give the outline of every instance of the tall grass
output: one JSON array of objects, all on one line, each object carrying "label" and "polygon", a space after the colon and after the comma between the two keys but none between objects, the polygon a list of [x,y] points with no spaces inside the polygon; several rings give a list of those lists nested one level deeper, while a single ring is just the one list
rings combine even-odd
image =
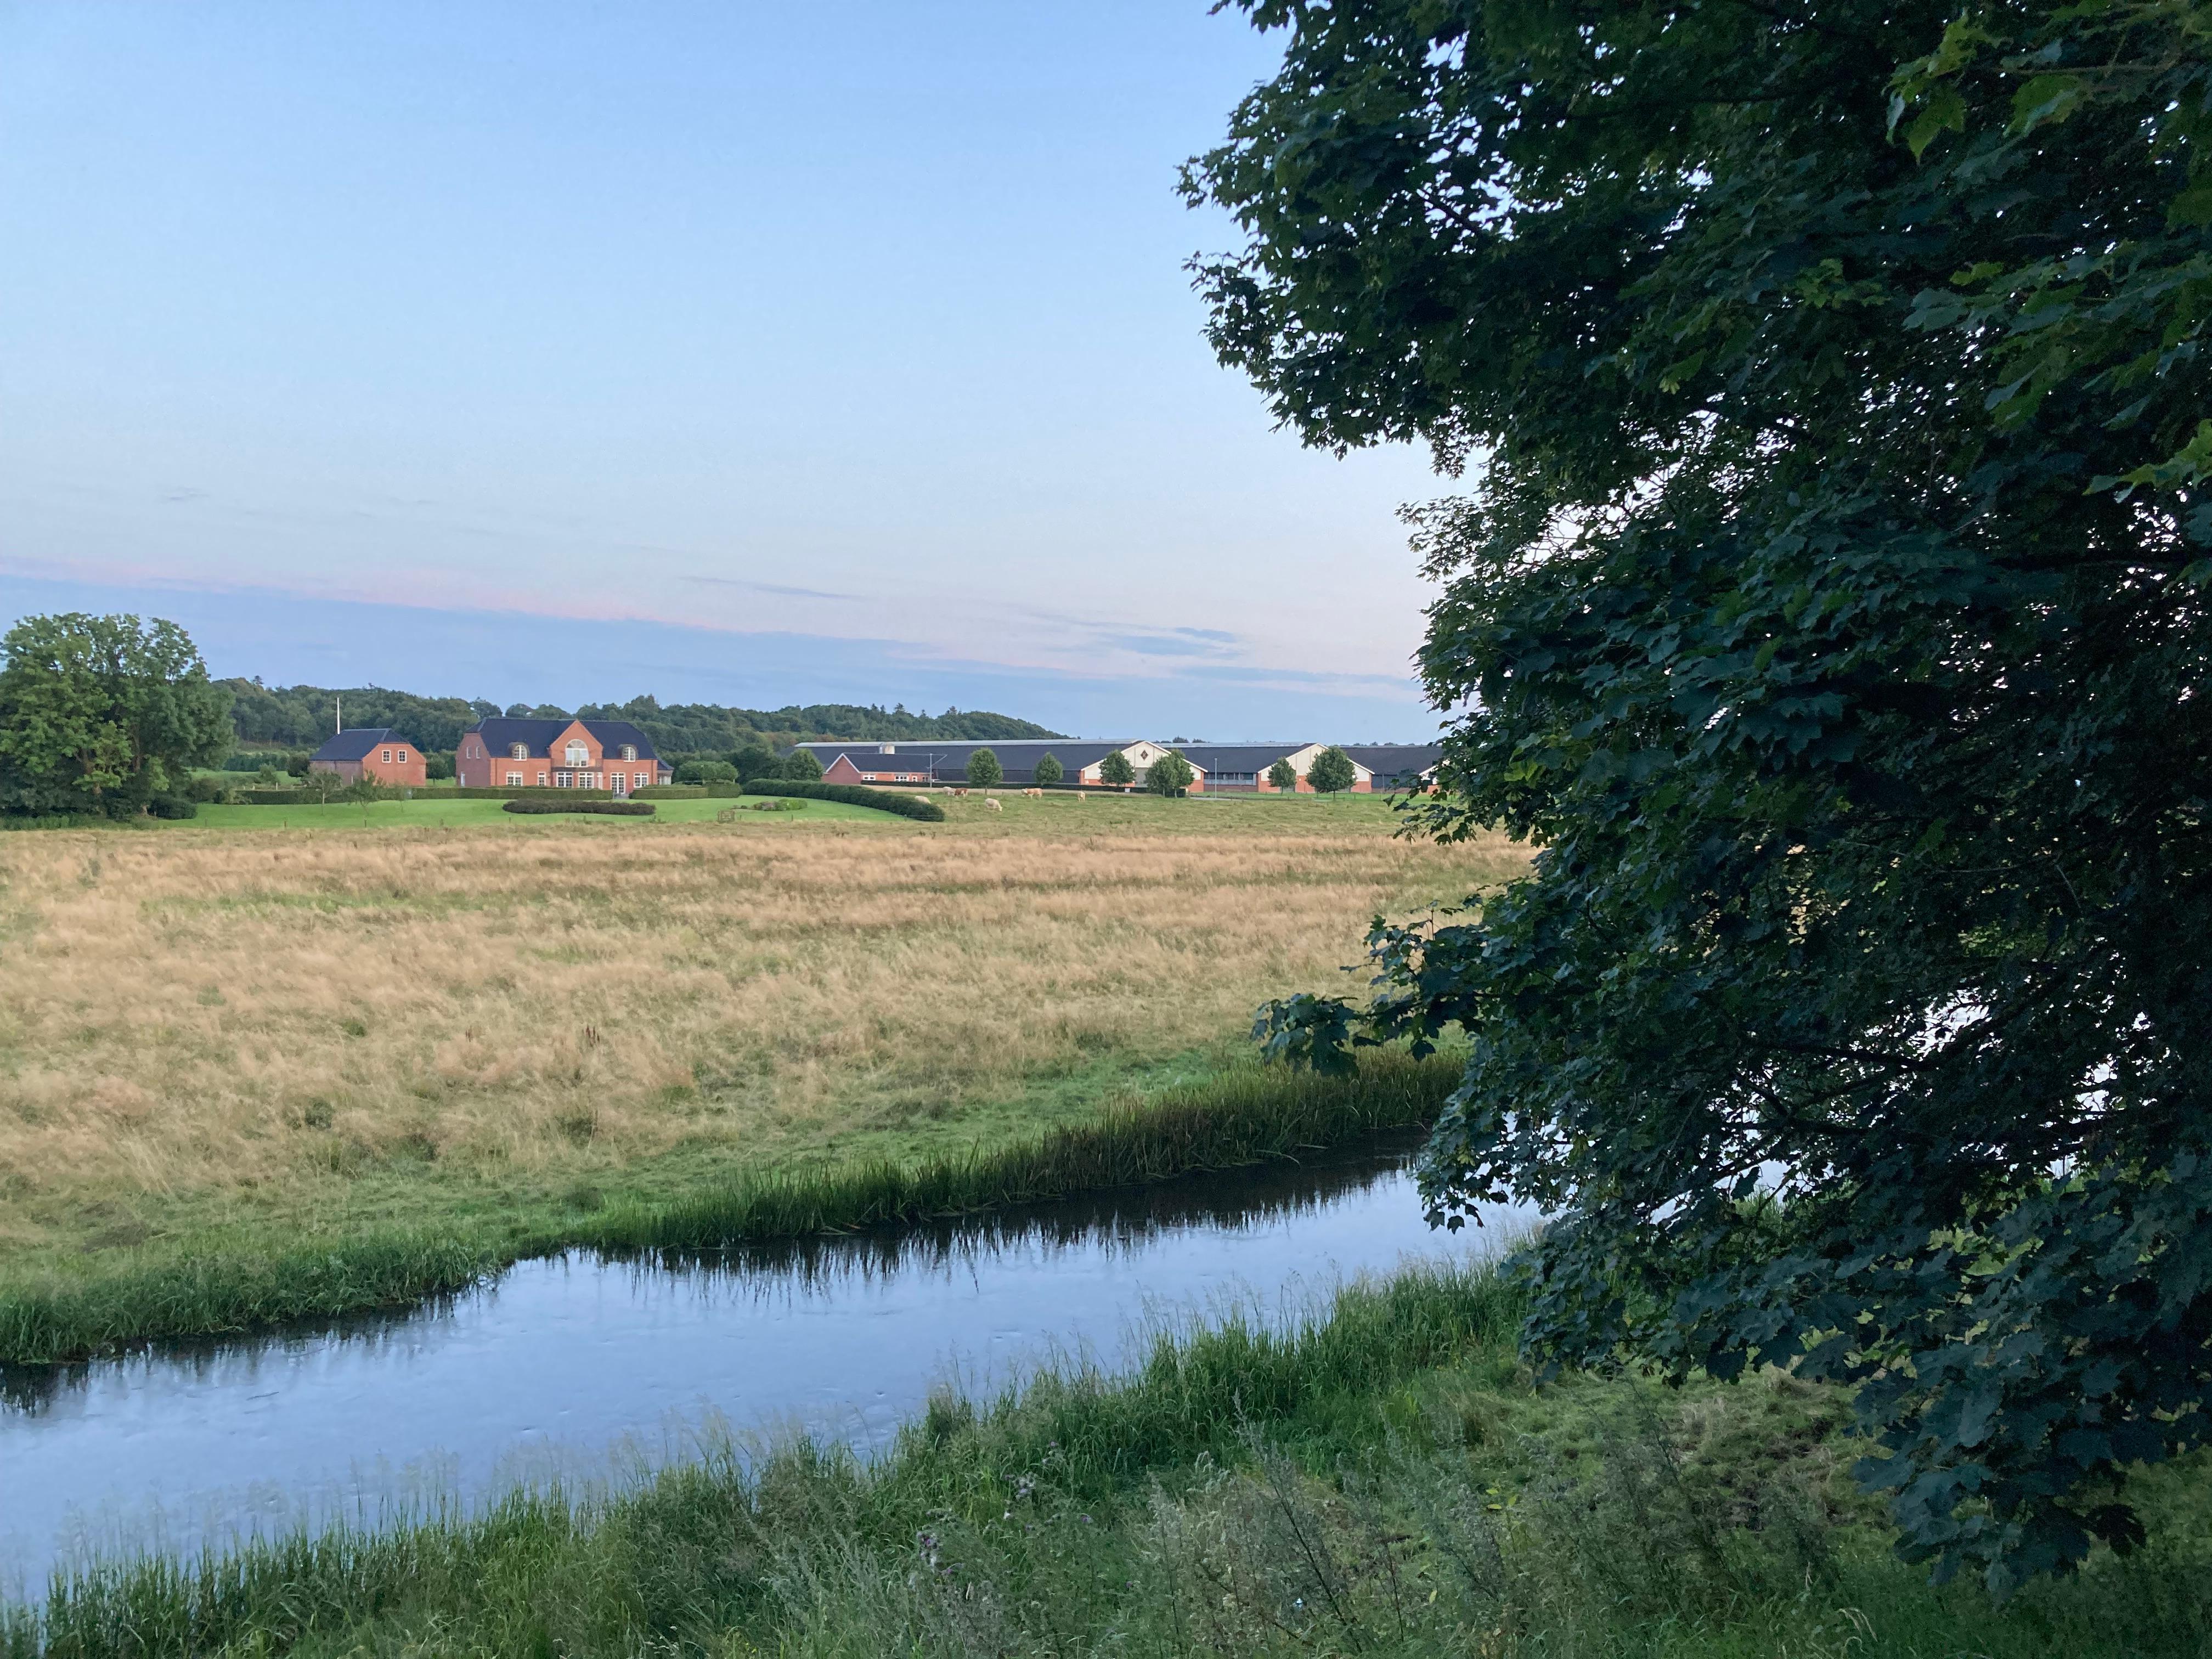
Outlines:
[{"label": "tall grass", "polygon": [[311,1248],[174,1257],[137,1252],[118,1267],[86,1279],[0,1282],[0,1362],[47,1364],[138,1340],[238,1333],[283,1322],[398,1305],[465,1286],[520,1258],[577,1246],[603,1249],[703,1249],[966,1214],[997,1205],[1054,1198],[1342,1144],[1376,1131],[1431,1122],[1457,1078],[1452,1060],[1379,1054],[1352,1077],[1334,1079],[1247,1064],[1209,1079],[1114,1104],[1097,1120],[908,1164],[875,1158],[745,1173],[730,1185],[658,1203],[623,1203],[525,1237],[375,1231]]},{"label": "tall grass", "polygon": [[1013,1143],[908,1164],[884,1159],[760,1172],[720,1190],[666,1204],[611,1206],[579,1238],[604,1249],[710,1249],[744,1241],[941,1218],[1006,1204],[1048,1200],[1336,1146],[1378,1131],[1430,1124],[1459,1079],[1456,1064],[1445,1057],[1419,1064],[1396,1054],[1380,1054],[1351,1078],[1331,1079],[1280,1067],[1240,1066],[1213,1079],[1115,1103],[1095,1121],[1061,1127]]},{"label": "tall grass", "polygon": [[903,1157],[1074,1116],[1112,1088],[1224,1054],[1264,1000],[1330,976],[1358,955],[1370,917],[1460,897],[1526,861],[1504,842],[1444,848],[1391,841],[1387,815],[1133,803],[1090,808],[1015,798],[999,823],[795,824],[771,837],[704,822],[601,836],[589,826],[61,834],[0,838],[0,1273],[44,1255],[58,1264],[241,1226],[273,1239],[343,1234],[365,1218],[434,1227],[454,1209],[501,1206],[514,1225],[568,1191],[620,1194],[645,1164],[772,1162],[872,1145]]},{"label": "tall grass", "polygon": [[1794,1654],[1811,1659],[2197,1656],[2212,1638],[2202,1486],[2180,1524],[2128,1561],[2100,1556],[2074,1582],[2037,1585],[2001,1608],[1968,1584],[1938,1590],[1887,1556],[1885,1538],[1832,1480],[1840,1456],[1817,1391],[1784,1378],[1674,1391],[1635,1381],[1576,1380],[1538,1394],[1517,1371],[1510,1349],[1519,1297],[1489,1269],[1426,1268],[1348,1288],[1309,1317],[1279,1325],[1249,1317],[1161,1340],[1139,1370],[1118,1379],[1062,1369],[981,1401],[945,1394],[875,1462],[802,1441],[671,1468],[624,1492],[517,1494],[475,1516],[444,1512],[394,1529],[301,1533],[192,1561],[113,1562],[57,1579],[40,1606],[0,1613],[0,1659],[158,1659],[198,1654],[781,1655],[805,1659],[1314,1654],[1564,1659]]}]

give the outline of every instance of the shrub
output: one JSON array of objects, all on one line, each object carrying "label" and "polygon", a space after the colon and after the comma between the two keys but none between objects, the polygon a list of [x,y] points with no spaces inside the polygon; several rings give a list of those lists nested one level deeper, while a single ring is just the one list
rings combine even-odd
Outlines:
[{"label": "shrub", "polygon": [[835,785],[797,781],[763,779],[746,783],[744,792],[750,795],[791,797],[827,800],[880,810],[921,821],[941,822],[946,817],[942,806],[925,797],[856,786]]},{"label": "shrub", "polygon": [[969,758],[965,773],[966,781],[972,787],[988,788],[1000,784],[1004,779],[1003,767],[994,751],[987,747],[974,751]]},{"label": "shrub", "polygon": [[695,758],[684,761],[674,769],[673,782],[681,785],[734,784],[740,781],[737,769],[728,761]]},{"label": "shrub", "polygon": [[657,810],[650,802],[608,799],[559,800],[535,798],[508,799],[501,809],[507,812],[528,815],[584,814],[639,817],[651,817]]},{"label": "shrub", "polygon": [[186,795],[171,793],[157,793],[149,799],[148,809],[152,817],[167,820],[183,820],[196,817],[198,808],[197,802]]},{"label": "shrub", "polygon": [[1060,783],[1065,775],[1064,768],[1054,756],[1048,752],[1038,759],[1034,770],[1034,782],[1041,787],[1052,787]]},{"label": "shrub", "polygon": [[1350,789],[1357,780],[1354,763],[1340,747],[1331,746],[1322,750],[1314,760],[1308,774],[1309,781],[1316,791],[1327,795]]}]

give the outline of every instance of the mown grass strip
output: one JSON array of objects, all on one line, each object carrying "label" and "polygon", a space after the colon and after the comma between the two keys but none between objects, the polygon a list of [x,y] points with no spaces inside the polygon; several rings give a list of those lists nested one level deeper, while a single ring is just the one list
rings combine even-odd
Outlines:
[{"label": "mown grass strip", "polygon": [[1249,1066],[1110,1109],[1096,1121],[911,1164],[878,1159],[746,1173],[728,1185],[652,1203],[620,1202],[561,1230],[519,1237],[407,1231],[372,1234],[297,1249],[172,1256],[144,1250],[127,1266],[88,1279],[0,1283],[0,1363],[47,1364],[144,1340],[237,1334],[292,1321],[401,1306],[470,1285],[522,1258],[565,1249],[703,1249],[969,1214],[1003,1204],[1054,1199],[1340,1145],[1371,1133],[1431,1121],[1458,1077],[1455,1063],[1382,1054],[1346,1079]]}]

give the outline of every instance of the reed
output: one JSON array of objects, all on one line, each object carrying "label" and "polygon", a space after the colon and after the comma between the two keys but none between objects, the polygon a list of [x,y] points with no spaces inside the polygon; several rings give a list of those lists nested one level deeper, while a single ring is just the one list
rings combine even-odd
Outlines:
[{"label": "reed", "polygon": [[1452,1060],[1376,1054],[1353,1077],[1334,1079],[1245,1063],[1209,1079],[1114,1103],[1096,1120],[908,1164],[878,1158],[749,1172],[731,1184],[657,1203],[630,1201],[524,1232],[371,1231],[290,1249],[240,1249],[185,1257],[143,1251],[86,1280],[0,1280],[0,1362],[43,1364],[142,1340],[240,1333],[282,1322],[400,1305],[469,1285],[521,1258],[578,1246],[612,1250],[659,1248],[703,1249],[970,1213],[994,1206],[1064,1196],[1337,1146],[1376,1131],[1431,1122],[1457,1078]]},{"label": "reed", "polygon": [[1049,1200],[1330,1147],[1385,1129],[1424,1127],[1432,1121],[1459,1079],[1455,1061],[1442,1056],[1419,1063],[1401,1054],[1379,1054],[1349,1079],[1326,1078],[1277,1066],[1241,1066],[1212,1079],[1114,1103],[1093,1121],[1066,1125],[1014,1142],[908,1164],[881,1158],[755,1172],[725,1188],[664,1204],[620,1206],[604,1212],[579,1240],[604,1249],[712,1249],[738,1243],[955,1217],[1002,1205]]}]

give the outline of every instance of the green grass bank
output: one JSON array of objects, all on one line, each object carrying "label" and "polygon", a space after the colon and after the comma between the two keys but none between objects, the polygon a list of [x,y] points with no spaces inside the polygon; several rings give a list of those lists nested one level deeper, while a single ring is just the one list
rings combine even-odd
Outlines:
[{"label": "green grass bank", "polygon": [[943,1395],[875,1462],[799,1441],[750,1455],[732,1446],[618,1492],[516,1494],[477,1516],[433,1515],[389,1531],[302,1534],[201,1561],[121,1560],[56,1583],[40,1605],[0,1613],[3,1659],[154,1659],[187,1655],[686,1655],[827,1659],[1334,1655],[1635,1659],[1750,1655],[1861,1659],[2179,1659],[2212,1644],[2212,1546],[2202,1464],[2163,1471],[2149,1490],[2150,1541],[2127,1559],[2099,1553],[2075,1578],[2034,1584],[2000,1607],[1972,1583],[1936,1588],[1893,1558],[1880,1514],[1849,1487],[1842,1398],[1771,1373],[1729,1387],[1576,1376],[1538,1391],[1512,1355],[1517,1297],[1488,1270],[1425,1269],[1348,1288],[1287,1327],[1248,1319],[1165,1336],[1128,1376],[1050,1370],[992,1400]]},{"label": "green grass bank", "polygon": [[374,1227],[289,1249],[249,1238],[230,1248],[129,1251],[88,1278],[34,1271],[0,1279],[0,1362],[40,1364],[79,1357],[138,1340],[240,1333],[289,1321],[402,1305],[467,1285],[522,1258],[568,1248],[702,1248],[939,1218],[1249,1163],[1342,1144],[1369,1133],[1429,1122],[1457,1079],[1456,1065],[1441,1057],[1424,1064],[1383,1054],[1344,1080],[1249,1065],[1115,1105],[1095,1117],[907,1162],[875,1157],[742,1171],[697,1171],[692,1185],[664,1196],[618,1198],[595,1209],[538,1214],[525,1224],[490,1217],[476,1225]]}]

